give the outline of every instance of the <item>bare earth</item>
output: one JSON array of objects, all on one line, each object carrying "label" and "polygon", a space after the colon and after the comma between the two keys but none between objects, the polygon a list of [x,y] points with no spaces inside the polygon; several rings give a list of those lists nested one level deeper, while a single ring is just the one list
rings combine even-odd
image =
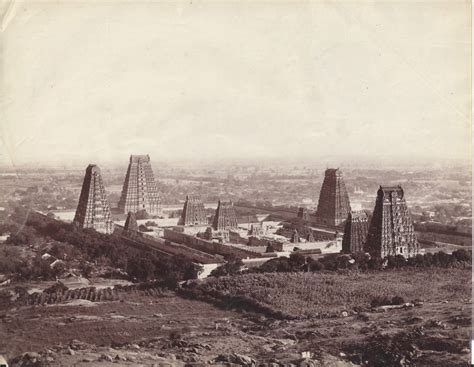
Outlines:
[{"label": "bare earth", "polygon": [[418,334],[415,341],[416,366],[468,366],[469,356],[468,344],[471,321],[470,300],[428,301],[417,307],[379,312],[351,313],[347,316],[325,319],[314,319],[299,321],[275,320],[260,315],[220,309],[207,303],[182,298],[170,291],[157,297],[130,294],[121,301],[94,303],[87,301],[77,301],[64,305],[28,306],[2,311],[0,323],[0,348],[10,360],[14,357],[29,352],[10,364],[26,366],[28,361],[43,361],[50,366],[65,366],[148,365],[164,363],[183,365],[190,362],[219,363],[229,361],[243,364],[251,358],[259,362],[290,362],[301,361],[303,357],[311,357],[324,366],[350,366],[351,350],[355,350],[371,336],[394,335],[401,331]]}]

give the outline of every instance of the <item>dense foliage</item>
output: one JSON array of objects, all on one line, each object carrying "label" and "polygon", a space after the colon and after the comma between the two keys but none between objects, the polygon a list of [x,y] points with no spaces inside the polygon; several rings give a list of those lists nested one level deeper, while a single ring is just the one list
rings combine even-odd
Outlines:
[{"label": "dense foliage", "polygon": [[414,257],[407,259],[400,255],[394,256],[389,256],[383,260],[376,258],[371,258],[367,253],[345,254],[328,254],[321,258],[316,260],[310,257],[305,257],[297,252],[291,254],[290,257],[280,257],[269,260],[253,271],[263,273],[308,271],[312,272],[326,270],[332,271],[343,270],[356,270],[360,271],[403,268],[406,267],[440,267],[444,268],[469,266],[472,261],[472,256],[471,252],[463,249],[459,249],[450,254],[445,253],[441,251],[433,254],[429,253],[423,255],[419,254]]},{"label": "dense foliage", "polygon": [[[119,236],[102,234],[90,229],[79,230],[71,224],[59,222],[35,213],[31,213],[19,207],[11,218],[18,224],[23,223],[21,230],[9,236],[16,238],[23,233],[27,233],[30,240],[40,237],[47,238],[72,245],[77,249],[84,260],[100,264],[124,269],[134,278],[138,280],[157,279],[167,280],[170,285],[182,280],[195,278],[199,269],[190,261],[183,256],[164,257],[129,246],[126,240]],[[58,248],[52,250],[57,256],[62,250],[58,244]],[[39,269],[45,269],[41,263]]]},{"label": "dense foliage", "polygon": [[471,294],[470,284],[471,274],[469,269],[426,268],[422,270],[411,268],[406,268],[397,271],[389,272],[380,271],[364,273],[346,272],[340,273],[330,272],[308,273],[254,273],[215,278],[211,277],[193,284],[182,292],[195,298],[217,303],[223,306],[261,312],[270,316],[284,318],[329,317],[340,314],[344,311],[359,311],[383,304],[398,304],[423,299],[434,301],[440,301],[455,298],[470,298]]},{"label": "dense foliage", "polygon": [[211,272],[210,276],[217,277],[230,275],[234,275],[239,273],[244,265],[244,264],[240,258],[232,256],[231,256],[226,259],[226,263],[218,267]]}]

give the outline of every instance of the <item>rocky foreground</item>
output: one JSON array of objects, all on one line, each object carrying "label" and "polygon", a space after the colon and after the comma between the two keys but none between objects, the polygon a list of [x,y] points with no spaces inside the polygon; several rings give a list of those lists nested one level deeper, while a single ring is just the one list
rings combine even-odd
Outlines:
[{"label": "rocky foreground", "polygon": [[0,315],[0,350],[8,359],[11,366],[68,366],[167,365],[234,364],[251,366],[262,364],[308,366],[466,366],[469,360],[468,344],[471,324],[471,301],[466,299],[431,302],[427,301],[401,307],[380,307],[362,312],[349,311],[332,318],[301,320],[279,320],[256,313],[222,309],[208,303],[182,298],[171,291],[155,295],[138,292],[118,300],[95,302],[82,299],[36,306],[20,305],[3,311]]}]

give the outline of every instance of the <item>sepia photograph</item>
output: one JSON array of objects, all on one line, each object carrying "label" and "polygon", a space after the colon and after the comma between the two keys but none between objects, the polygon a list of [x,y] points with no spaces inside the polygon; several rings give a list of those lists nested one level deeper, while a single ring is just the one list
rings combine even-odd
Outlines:
[{"label": "sepia photograph", "polygon": [[474,365],[472,354],[472,57],[471,0],[220,0],[0,0],[0,367],[214,366],[375,367],[461,367]]}]

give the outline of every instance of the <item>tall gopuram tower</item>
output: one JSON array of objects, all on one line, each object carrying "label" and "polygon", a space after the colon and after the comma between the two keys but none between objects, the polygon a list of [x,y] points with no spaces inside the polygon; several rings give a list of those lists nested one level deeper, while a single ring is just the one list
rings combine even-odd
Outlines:
[{"label": "tall gopuram tower", "polygon": [[178,225],[183,225],[187,226],[192,225],[204,225],[208,224],[208,222],[204,206],[200,196],[199,195],[187,194],[183,209]]},{"label": "tall gopuram tower", "polygon": [[369,224],[369,217],[366,211],[361,210],[359,211],[351,211],[348,216],[345,226],[343,238],[342,243],[342,249],[344,253],[351,253],[364,252],[366,248],[367,237]]},{"label": "tall gopuram tower", "polygon": [[118,206],[121,212],[125,214],[131,211],[135,213],[144,210],[151,215],[157,215],[161,214],[160,200],[157,186],[155,182],[149,155],[131,155],[127,172]]},{"label": "tall gopuram tower", "polygon": [[338,169],[327,169],[325,172],[325,177],[321,188],[318,205],[316,213],[316,223],[326,225],[335,226],[339,226],[346,220],[351,209],[348,195],[342,176],[342,172]]},{"label": "tall gopuram tower", "polygon": [[110,234],[113,230],[114,225],[111,219],[111,213],[110,208],[103,183],[99,167],[91,164],[87,167],[75,216],[72,223],[80,228],[92,228],[99,232]]},{"label": "tall gopuram tower", "polygon": [[412,219],[408,211],[402,187],[398,186],[380,186],[377,193],[377,197],[372,219],[369,228],[367,240],[367,250],[373,256],[381,258],[391,255],[401,255],[405,257],[412,257],[419,253],[419,245],[416,239]]},{"label": "tall gopuram tower", "polygon": [[238,225],[236,213],[232,201],[223,201],[219,200],[217,209],[214,217],[213,222],[212,228],[219,231],[223,230],[236,229]]}]

